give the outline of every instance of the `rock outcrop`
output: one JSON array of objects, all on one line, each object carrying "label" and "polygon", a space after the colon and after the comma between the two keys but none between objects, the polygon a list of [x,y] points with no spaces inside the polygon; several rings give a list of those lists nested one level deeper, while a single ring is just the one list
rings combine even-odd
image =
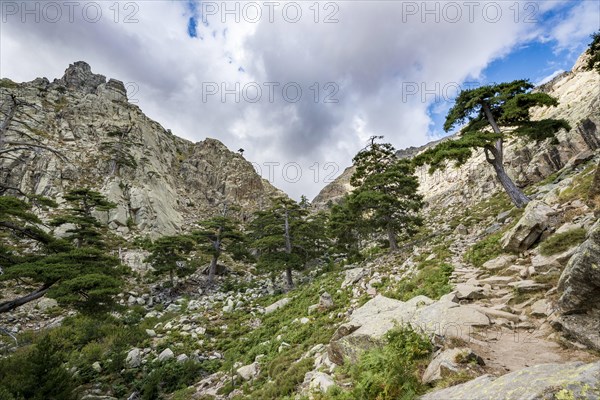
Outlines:
[{"label": "rock outcrop", "polygon": [[554,322],[555,327],[562,330],[567,336],[593,349],[600,350],[600,220],[595,223],[590,231],[587,239],[576,251],[563,271],[558,284],[558,290],[560,294],[559,303],[561,314]]},{"label": "rock outcrop", "polygon": [[385,335],[388,331],[398,325],[410,326],[414,329],[428,335],[438,335],[446,337],[463,339],[468,338],[473,327],[488,326],[490,322],[487,316],[473,308],[461,306],[456,303],[444,300],[434,301],[425,296],[417,296],[406,302],[392,299],[378,295],[353,313],[349,321],[338,328],[331,340],[328,352],[330,360],[339,365],[343,364],[346,358],[355,362],[363,351],[383,344]]},{"label": "rock outcrop", "polygon": [[[5,147],[10,143],[32,143],[40,147],[12,151],[9,157],[0,157],[0,183],[5,187],[17,188],[5,193],[16,194],[18,189],[26,193],[54,197],[61,205],[63,193],[74,187],[86,186],[102,192],[111,201],[117,204],[117,208],[98,217],[113,230],[124,235],[133,230],[143,235],[156,236],[175,233],[198,220],[213,214],[222,202],[240,206],[242,218],[267,204],[270,197],[283,194],[258,175],[251,164],[239,154],[231,152],[220,141],[209,139],[196,143],[179,138],[148,117],[135,105],[128,102],[125,88],[122,82],[93,73],[89,65],[84,62],[77,62],[68,67],[63,77],[50,82],[44,77],[25,83],[15,83],[6,79],[0,81],[0,127]],[[56,150],[47,152],[44,147]]]},{"label": "rock outcrop", "polygon": [[499,399],[508,400],[535,399],[545,400],[558,399],[600,399],[600,363],[585,364],[578,362],[567,364],[544,364],[531,367],[495,378],[489,375],[484,375],[469,382],[431,393],[421,397],[421,400],[447,400],[451,399],[470,400],[495,400]]},{"label": "rock outcrop", "polygon": [[524,214],[518,222],[511,230],[506,233],[502,239],[502,246],[505,251],[520,252],[527,250],[539,239],[544,231],[549,227],[551,217],[557,214],[555,210],[542,202],[533,200],[526,206]]}]

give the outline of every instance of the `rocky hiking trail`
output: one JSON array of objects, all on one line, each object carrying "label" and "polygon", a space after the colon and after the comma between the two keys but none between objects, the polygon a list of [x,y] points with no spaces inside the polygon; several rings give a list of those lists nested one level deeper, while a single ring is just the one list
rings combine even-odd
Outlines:
[{"label": "rocky hiking trail", "polygon": [[[550,319],[555,311],[549,299],[556,294],[556,288],[534,282],[523,278],[532,265],[524,259],[518,259],[513,256],[501,257],[498,263],[489,263],[490,268],[504,265],[501,275],[495,275],[496,271],[477,268],[463,264],[462,257],[470,242],[459,239],[449,247],[453,254],[452,263],[455,267],[451,280],[455,287],[454,295],[460,304],[472,307],[489,317],[490,325],[472,331],[468,346],[485,361],[485,371],[497,376],[539,364],[579,361],[590,362],[594,359],[589,353],[575,348],[568,349],[557,342],[557,335],[550,323]],[[534,297],[527,297],[521,302],[515,302],[516,293],[527,293]]]}]

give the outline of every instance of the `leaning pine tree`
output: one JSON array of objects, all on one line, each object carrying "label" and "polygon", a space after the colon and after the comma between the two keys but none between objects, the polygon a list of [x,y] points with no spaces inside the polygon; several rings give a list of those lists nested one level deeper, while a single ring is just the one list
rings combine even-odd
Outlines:
[{"label": "leaning pine tree", "polygon": [[503,147],[505,141],[511,137],[539,141],[547,139],[556,139],[556,133],[561,129],[570,130],[569,124],[564,119],[545,119],[532,122],[529,111],[532,107],[543,106],[556,106],[559,102],[549,95],[541,92],[532,92],[533,85],[528,80],[518,80],[511,82],[461,91],[454,106],[447,115],[444,127],[446,132],[463,125],[458,139],[445,141],[435,147],[425,151],[415,158],[416,165],[429,164],[431,173],[446,166],[447,161],[454,161],[458,167],[464,163],[471,157],[473,149],[483,149],[488,163],[492,165],[501,184],[516,207],[522,208],[529,202],[529,198],[519,189],[505,171],[503,158],[504,154]]}]

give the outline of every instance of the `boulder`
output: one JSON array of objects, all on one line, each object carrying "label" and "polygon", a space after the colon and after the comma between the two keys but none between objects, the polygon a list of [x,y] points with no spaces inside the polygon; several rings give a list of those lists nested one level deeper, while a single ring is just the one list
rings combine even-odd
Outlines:
[{"label": "boulder", "polygon": [[272,304],[266,307],[264,311],[265,314],[269,314],[277,310],[278,309],[283,307],[288,304],[291,300],[290,298],[283,298]]},{"label": "boulder", "polygon": [[480,299],[484,297],[484,288],[482,287],[472,285],[468,284],[458,284],[455,289],[455,293],[458,299],[470,299],[468,300]]},{"label": "boulder", "polygon": [[513,400],[536,399],[542,400],[565,399],[600,399],[600,362],[586,364],[579,362],[563,364],[542,364],[530,367],[507,374],[497,378],[488,375],[484,375],[468,382],[426,394],[419,399],[424,400],[447,400],[451,399],[470,400]]},{"label": "boulder", "polygon": [[142,353],[140,349],[138,348],[133,348],[133,349],[129,351],[126,357],[125,361],[126,365],[132,368],[135,368],[140,366],[142,361]]},{"label": "boulder", "polygon": [[475,354],[470,348],[452,348],[444,351],[437,355],[430,363],[424,373],[422,379],[423,383],[428,384],[440,380],[453,372],[458,372],[460,368],[460,364],[467,363],[473,361],[480,365],[484,364],[483,359]]},{"label": "boulder", "polygon": [[436,302],[424,296],[418,296],[406,302],[392,299],[378,295],[354,312],[347,323],[341,325],[332,337],[328,351],[329,359],[336,364],[341,365],[346,358],[356,361],[361,353],[365,350],[382,345],[386,333],[398,324],[406,326],[410,326],[426,335],[436,334],[447,337],[466,338],[473,326],[486,326],[490,324],[489,318],[477,310],[448,301],[441,300]]},{"label": "boulder", "polygon": [[312,392],[326,392],[331,387],[335,385],[335,383],[330,375],[326,374],[322,372],[315,372],[309,377],[309,390]]},{"label": "boulder", "polygon": [[158,357],[158,361],[163,362],[171,359],[174,358],[174,354],[172,350],[168,348],[167,348],[160,353]]},{"label": "boulder", "polygon": [[319,301],[319,307],[323,309],[329,309],[334,307],[334,303],[332,297],[329,293],[325,292],[320,296]]},{"label": "boulder", "polygon": [[494,271],[501,270],[508,267],[514,263],[517,259],[517,256],[504,254],[492,260],[485,262],[482,267],[487,270]]},{"label": "boulder", "polygon": [[516,225],[503,236],[501,244],[505,251],[520,252],[527,250],[539,239],[542,234],[550,225],[551,219],[557,213],[554,209],[541,201],[533,200],[526,207],[523,215]]},{"label": "boulder", "polygon": [[354,268],[345,271],[345,278],[341,286],[342,289],[350,286],[356,283],[357,282],[366,275],[366,272],[364,268]]},{"label": "boulder", "polygon": [[260,368],[259,370],[259,365],[256,361],[254,363],[247,365],[241,367],[236,370],[237,375],[245,381],[248,381],[255,378],[259,374]]},{"label": "boulder", "polygon": [[550,303],[546,300],[545,299],[541,299],[537,301],[531,306],[531,314],[534,316],[545,317],[551,314],[552,312],[552,307]]},{"label": "boulder", "polygon": [[587,240],[575,251],[561,275],[558,286],[558,289],[561,294],[559,301],[559,305],[563,314],[568,314],[582,312],[594,308],[599,308],[600,300],[600,220],[598,220],[591,229],[588,234]]},{"label": "boulder", "polygon": [[37,304],[37,308],[41,311],[44,312],[48,311],[48,310],[58,306],[58,302],[54,299],[50,298],[43,297],[45,298],[40,299]]}]

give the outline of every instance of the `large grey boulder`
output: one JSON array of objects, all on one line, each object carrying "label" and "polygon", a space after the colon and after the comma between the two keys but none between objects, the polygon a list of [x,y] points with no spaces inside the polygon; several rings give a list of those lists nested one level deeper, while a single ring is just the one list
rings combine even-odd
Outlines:
[{"label": "large grey boulder", "polygon": [[559,280],[558,289],[561,294],[559,301],[559,305],[563,313],[567,314],[585,311],[595,308],[600,308],[600,219],[594,225],[588,234],[587,240],[581,245],[570,259]]},{"label": "large grey boulder", "polygon": [[426,335],[436,335],[466,339],[472,328],[478,326],[486,326],[490,324],[489,318],[478,310],[446,300],[434,301],[425,296],[418,296],[406,302],[392,299],[378,295],[353,313],[349,321],[339,327],[333,336],[328,349],[328,354],[331,361],[339,365],[343,364],[346,358],[356,361],[362,352],[371,348],[383,345],[386,333],[397,325],[410,326]]},{"label": "large grey boulder", "polygon": [[589,364],[578,362],[565,364],[542,364],[520,370],[495,378],[489,375],[485,375],[465,383],[427,394],[421,397],[422,400],[533,400],[578,399],[595,400],[600,399],[600,362]]},{"label": "large grey boulder", "polygon": [[540,201],[534,200],[529,203],[526,208],[523,215],[516,225],[503,236],[501,244],[504,250],[508,251],[519,252],[529,249],[540,237],[550,224],[551,217],[556,216],[556,211],[546,204]]},{"label": "large grey boulder", "polygon": [[554,322],[553,326],[563,331],[566,335],[590,348],[600,350],[600,219],[593,226],[588,234],[588,238],[577,250],[570,260],[563,272],[559,281],[558,288],[560,295],[558,303],[561,314]]},{"label": "large grey boulder", "polygon": [[126,357],[125,362],[129,367],[134,368],[138,367],[141,365],[142,361],[142,353],[140,349],[138,348],[133,348],[133,349],[129,351]]}]

